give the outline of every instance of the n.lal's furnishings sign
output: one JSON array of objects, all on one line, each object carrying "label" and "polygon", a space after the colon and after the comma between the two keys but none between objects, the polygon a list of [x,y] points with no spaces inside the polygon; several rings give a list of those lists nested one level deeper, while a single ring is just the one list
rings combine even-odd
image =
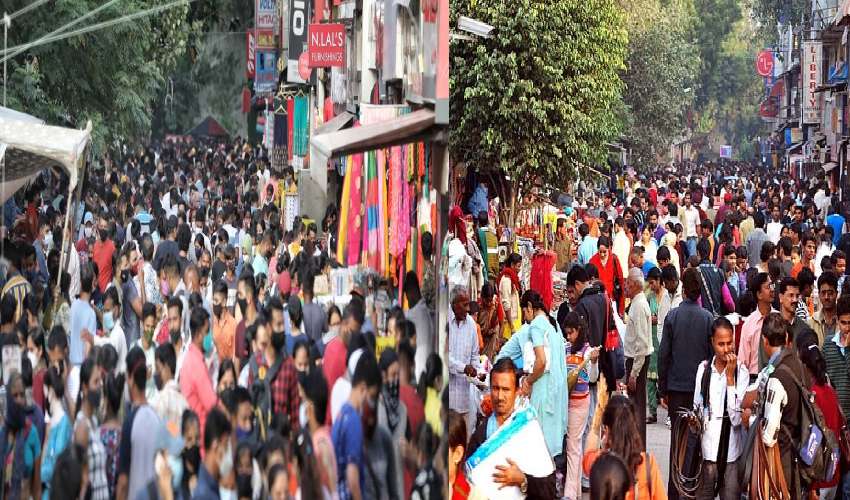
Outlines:
[{"label": "n.lal's furnishings sign", "polygon": [[308,47],[309,61],[309,67],[313,68],[320,67],[345,67],[345,25],[341,24],[310,24],[309,29],[309,43]]},{"label": "n.lal's furnishings sign", "polygon": [[820,95],[814,91],[821,85],[822,42],[818,41],[804,41],[802,45],[802,68],[801,66],[803,89],[803,111],[802,116],[804,124],[815,124],[820,123],[821,114],[822,110],[820,102]]},{"label": "n.lal's furnishings sign", "polygon": [[255,21],[255,28],[258,30],[274,30],[276,13],[276,4],[275,0],[256,0]]}]

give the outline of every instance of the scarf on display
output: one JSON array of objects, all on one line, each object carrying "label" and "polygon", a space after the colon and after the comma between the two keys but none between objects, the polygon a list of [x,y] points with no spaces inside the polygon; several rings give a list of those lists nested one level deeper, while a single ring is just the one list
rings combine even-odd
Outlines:
[{"label": "scarf on display", "polygon": [[516,272],[512,267],[506,266],[501,273],[497,282],[497,283],[501,281],[503,277],[508,277],[511,281],[512,285],[512,289],[518,293],[521,289],[519,278]]}]

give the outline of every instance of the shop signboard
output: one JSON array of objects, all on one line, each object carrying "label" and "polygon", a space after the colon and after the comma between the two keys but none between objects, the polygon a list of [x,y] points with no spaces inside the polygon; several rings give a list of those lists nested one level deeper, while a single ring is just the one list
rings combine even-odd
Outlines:
[{"label": "shop signboard", "polygon": [[287,78],[289,82],[296,83],[305,83],[305,79],[301,77],[298,64],[300,56],[307,51],[309,21],[311,0],[289,0],[288,50],[287,71]]},{"label": "shop signboard", "polygon": [[255,28],[258,30],[274,30],[275,24],[276,9],[275,0],[256,0],[256,4]]},{"label": "shop signboard", "polygon": [[759,52],[757,57],[756,64],[757,73],[761,76],[766,77],[772,75],[774,66],[773,52],[769,50],[763,50]]},{"label": "shop signboard", "polygon": [[255,76],[256,43],[255,35],[253,31],[248,31],[246,41],[246,58],[247,62],[246,67],[246,75],[248,79],[253,79]]},{"label": "shop signboard", "polygon": [[276,47],[274,31],[273,29],[265,29],[259,30],[259,28],[256,32],[256,47],[259,49],[275,49]]},{"label": "shop signboard", "polygon": [[257,55],[255,89],[256,93],[265,93],[274,91],[278,80],[277,61],[277,52],[274,50],[260,49],[256,51]]},{"label": "shop signboard", "polygon": [[719,154],[720,158],[731,159],[732,157],[732,146],[730,145],[724,145],[720,146]]},{"label": "shop signboard", "polygon": [[803,124],[816,124],[820,123],[821,113],[820,95],[814,91],[821,85],[822,41],[805,41],[802,45],[802,67],[801,67],[803,87]]},{"label": "shop signboard", "polygon": [[346,62],[345,53],[345,25],[334,23],[332,24],[311,24],[309,27],[309,67],[313,68],[320,67],[344,67]]}]

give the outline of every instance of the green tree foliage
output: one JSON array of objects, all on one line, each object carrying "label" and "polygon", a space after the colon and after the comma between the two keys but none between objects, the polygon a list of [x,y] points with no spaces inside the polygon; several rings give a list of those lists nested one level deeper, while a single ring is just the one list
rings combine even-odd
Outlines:
[{"label": "green tree foliage", "polygon": [[616,111],[621,108],[622,83],[619,74],[624,68],[627,40],[622,11],[613,0],[576,0],[489,2],[470,0],[451,0],[452,16],[469,16],[496,27],[491,38],[455,41],[451,45],[451,144],[454,157],[482,170],[490,168],[500,169],[510,176],[515,187],[536,178],[551,186],[563,187],[568,177],[587,171],[585,167],[603,163],[607,154],[606,142],[617,140],[621,127]]},{"label": "green tree foliage", "polygon": [[[8,106],[37,116],[52,124],[74,127],[84,127],[87,120],[93,121],[95,153],[114,140],[137,141],[148,138],[151,124],[151,104],[164,86],[167,76],[186,52],[188,39],[202,26],[200,22],[191,20],[188,5],[182,5],[157,14],[32,48],[9,61]],[[52,1],[13,20],[9,35],[9,47],[31,42],[103,4],[103,0],[62,0]],[[71,29],[76,29],[165,4],[158,0],[121,0]],[[3,8],[14,13],[32,0],[9,0]]]},{"label": "green tree foliage", "polygon": [[627,106],[623,120],[626,126],[624,135],[631,149],[631,160],[634,165],[640,167],[654,167],[659,156],[666,156],[672,140],[682,134],[686,127],[686,113],[692,103],[699,65],[698,51],[690,36],[694,22],[689,3],[670,3],[664,6],[657,0],[645,0],[625,3],[629,33],[628,62],[623,77],[625,83],[624,100]]}]

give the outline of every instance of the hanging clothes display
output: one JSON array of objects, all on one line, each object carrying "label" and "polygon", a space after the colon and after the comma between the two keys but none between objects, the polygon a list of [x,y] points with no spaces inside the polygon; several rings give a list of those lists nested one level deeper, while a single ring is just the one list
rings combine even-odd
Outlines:
[{"label": "hanging clothes display", "polygon": [[305,157],[308,151],[309,127],[309,97],[305,96],[297,96],[294,100],[293,137],[293,156]]}]

